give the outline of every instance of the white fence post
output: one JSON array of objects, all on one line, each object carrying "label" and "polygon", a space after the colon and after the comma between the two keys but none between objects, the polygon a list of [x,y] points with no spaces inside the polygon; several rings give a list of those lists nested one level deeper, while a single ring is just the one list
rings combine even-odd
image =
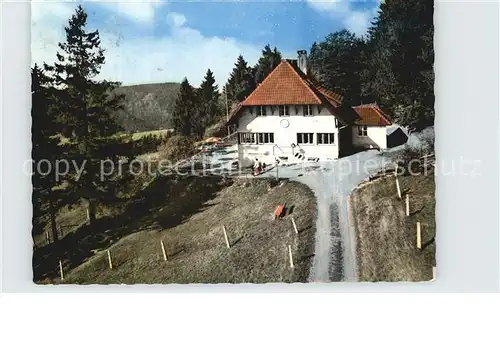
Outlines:
[{"label": "white fence post", "polygon": [[61,281],[65,281],[64,280],[63,268],[61,260],[59,260],[59,265],[60,275]]},{"label": "white fence post", "polygon": [[164,261],[167,261],[167,259],[168,261],[166,252],[163,241],[161,239],[160,244],[161,242],[161,247]]},{"label": "white fence post", "polygon": [[290,262],[290,267],[293,268],[294,268],[293,258],[292,254],[291,245],[288,245],[289,258]]},{"label": "white fence post", "polygon": [[223,232],[225,240],[227,247],[228,248],[230,248],[230,245],[226,230],[224,225],[222,225]]},{"label": "white fence post", "polygon": [[420,222],[417,222],[417,248],[420,249],[421,249],[421,229]]},{"label": "white fence post", "polygon": [[296,234],[299,234],[296,224],[293,217],[291,217],[292,225],[293,223],[294,230]]},{"label": "white fence post", "polygon": [[398,196],[401,200],[401,192],[399,182],[397,176],[396,179],[396,183]]},{"label": "white fence post", "polygon": [[409,196],[410,195],[406,194],[406,216],[409,216],[410,214],[409,200]]},{"label": "white fence post", "polygon": [[109,268],[111,269],[113,268],[112,261],[111,257],[110,250],[107,250],[107,254],[108,258]]}]

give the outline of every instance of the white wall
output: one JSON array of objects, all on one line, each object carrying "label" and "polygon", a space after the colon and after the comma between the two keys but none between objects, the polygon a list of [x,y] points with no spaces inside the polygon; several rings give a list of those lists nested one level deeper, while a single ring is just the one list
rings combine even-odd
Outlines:
[{"label": "white wall", "polygon": [[371,126],[367,127],[367,136],[358,136],[358,126],[352,126],[352,139],[353,145],[359,147],[370,148],[371,145],[373,148],[386,149],[387,147],[387,141],[386,128],[388,127],[382,126]]},{"label": "white wall", "polygon": [[[334,159],[338,158],[338,130],[335,125],[335,117],[323,106],[319,114],[316,106],[313,107],[314,116],[303,116],[302,106],[298,106],[298,115],[296,114],[295,106],[291,105],[289,111],[291,116],[287,117],[278,117],[278,106],[275,107],[273,116],[270,105],[266,107],[266,116],[262,116],[256,117],[256,110],[254,107],[251,115],[248,106],[244,109],[238,123],[238,132],[266,133],[274,133],[274,144],[254,145],[256,144],[239,144],[240,161],[245,165],[252,164],[256,157],[269,164],[274,163],[275,157],[280,156],[288,156],[290,162],[293,155],[298,149],[292,150],[291,143],[297,144],[297,133],[314,133],[314,144],[310,145],[305,144],[300,146],[304,153],[305,159],[310,158],[320,158],[321,160]],[[317,133],[334,133],[334,144],[322,145],[324,144],[317,145]],[[282,126],[280,122],[285,120],[289,122],[289,126],[286,128]]]}]

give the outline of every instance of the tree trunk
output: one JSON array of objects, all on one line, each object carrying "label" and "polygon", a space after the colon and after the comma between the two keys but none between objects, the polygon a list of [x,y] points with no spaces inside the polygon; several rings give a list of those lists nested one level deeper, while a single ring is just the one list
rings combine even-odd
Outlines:
[{"label": "tree trunk", "polygon": [[58,236],[56,220],[56,212],[54,207],[52,198],[52,194],[50,194],[49,197],[49,214],[50,218],[52,235],[52,239],[54,243],[58,241]]},{"label": "tree trunk", "polygon": [[89,226],[91,226],[92,227],[95,222],[96,218],[96,204],[94,200],[88,199],[87,202],[88,202],[87,213],[87,219]]}]

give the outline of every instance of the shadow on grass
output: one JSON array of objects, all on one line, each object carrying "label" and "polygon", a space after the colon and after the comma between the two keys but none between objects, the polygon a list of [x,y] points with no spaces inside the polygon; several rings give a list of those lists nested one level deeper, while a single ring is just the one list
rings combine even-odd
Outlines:
[{"label": "shadow on grass", "polygon": [[435,243],[435,237],[433,237],[433,238],[429,240],[425,243],[422,245],[421,250],[425,250],[428,246],[434,243]]},{"label": "shadow on grass", "polygon": [[239,237],[231,243],[230,244],[231,248],[232,247],[238,243],[238,242],[242,240],[244,236],[241,236]]},{"label": "shadow on grass", "polygon": [[[127,203],[122,213],[115,216],[99,218],[94,224],[92,228],[86,225],[79,226],[76,230],[59,241],[36,250],[33,254],[33,265],[34,281],[57,278],[59,274],[59,260],[63,261],[64,271],[75,268],[96,253],[107,248],[125,236],[141,231],[151,229],[161,230],[174,227],[182,223],[196,213],[202,212],[210,205],[205,203],[216,197],[217,193],[225,187],[231,185],[230,181],[223,183],[219,177],[187,177],[181,178],[161,177],[154,180]],[[183,249],[172,254],[173,255],[180,253]]]},{"label": "shadow on grass", "polygon": [[303,228],[299,230],[299,233],[302,233],[307,231],[311,229],[312,229],[313,226],[311,225],[308,226]]},{"label": "shadow on grass", "polygon": [[167,256],[169,260],[170,259],[174,257],[183,252],[185,252],[185,246],[183,245],[181,246],[173,251],[174,252],[167,252]]},{"label": "shadow on grass", "polygon": [[298,262],[300,263],[305,262],[310,259],[314,257],[315,255],[315,253],[310,253],[312,254],[309,254],[301,256]]}]

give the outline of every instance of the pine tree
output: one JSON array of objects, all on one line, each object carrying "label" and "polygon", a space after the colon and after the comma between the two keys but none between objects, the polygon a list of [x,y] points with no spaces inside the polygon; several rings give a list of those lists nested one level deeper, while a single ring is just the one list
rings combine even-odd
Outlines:
[{"label": "pine tree", "polygon": [[327,36],[324,42],[317,43],[313,43],[309,57],[309,63],[311,70],[311,74],[323,85],[334,91],[343,94],[346,102],[357,103],[361,100],[361,72],[365,69],[364,54],[365,42],[347,30],[340,30]]},{"label": "pine tree", "polygon": [[123,95],[113,94],[113,90],[119,86],[118,82],[100,81],[96,79],[105,61],[104,51],[101,47],[99,31],[86,31],[87,19],[87,14],[79,4],[65,29],[66,35],[66,41],[58,44],[57,62],[52,66],[45,66],[52,73],[56,84],[59,88],[59,101],[58,122],[65,126],[62,133],[70,139],[71,151],[71,156],[77,164],[85,167],[80,179],[74,176],[68,179],[74,192],[87,201],[89,226],[93,227],[96,217],[96,206],[98,202],[103,201],[113,195],[116,185],[112,180],[103,180],[101,176],[101,161],[108,159],[116,161],[118,157],[115,142],[110,137],[120,129],[114,116],[115,112],[122,107]]},{"label": "pine tree", "polygon": [[219,104],[219,100],[220,94],[212,71],[208,69],[199,89],[197,90],[198,94],[198,115],[196,123],[196,132],[197,136],[202,136],[207,127],[216,122],[216,118],[220,111]]},{"label": "pine tree", "polygon": [[242,101],[252,92],[255,87],[254,73],[252,69],[244,59],[242,55],[238,55],[237,61],[233,70],[229,78],[227,85],[227,90],[229,103],[230,107],[231,105]]},{"label": "pine tree", "polygon": [[280,52],[278,51],[276,47],[272,50],[269,44],[264,47],[264,48],[258,62],[254,68],[255,76],[255,86],[258,86],[267,76],[271,72],[278,66],[281,61],[282,57]]},{"label": "pine tree", "polygon": [[196,121],[195,121],[197,114],[197,97],[195,91],[186,78],[185,77],[181,84],[180,88],[174,107],[172,114],[173,124],[176,135],[187,136],[193,136],[196,132]]},{"label": "pine tree", "polygon": [[412,130],[419,130],[434,123],[434,78],[433,65],[434,61],[433,42],[433,10],[434,2],[430,0],[414,1],[393,0],[381,4],[378,15],[369,31],[369,58],[363,86],[365,93],[375,96],[377,100],[390,111],[397,123],[408,127]]},{"label": "pine tree", "polygon": [[53,112],[55,101],[55,91],[51,85],[51,80],[39,66],[35,64],[31,71],[32,89],[32,158],[34,162],[34,166],[32,180],[33,190],[32,194],[33,212],[33,228],[44,228],[38,221],[42,220],[46,213],[49,218],[52,240],[54,242],[58,241],[57,227],[56,222],[56,213],[60,203],[57,191],[53,188],[60,183],[53,172],[56,161],[62,154],[62,147],[59,146],[59,138],[55,137],[57,131],[57,127],[53,116]]}]

